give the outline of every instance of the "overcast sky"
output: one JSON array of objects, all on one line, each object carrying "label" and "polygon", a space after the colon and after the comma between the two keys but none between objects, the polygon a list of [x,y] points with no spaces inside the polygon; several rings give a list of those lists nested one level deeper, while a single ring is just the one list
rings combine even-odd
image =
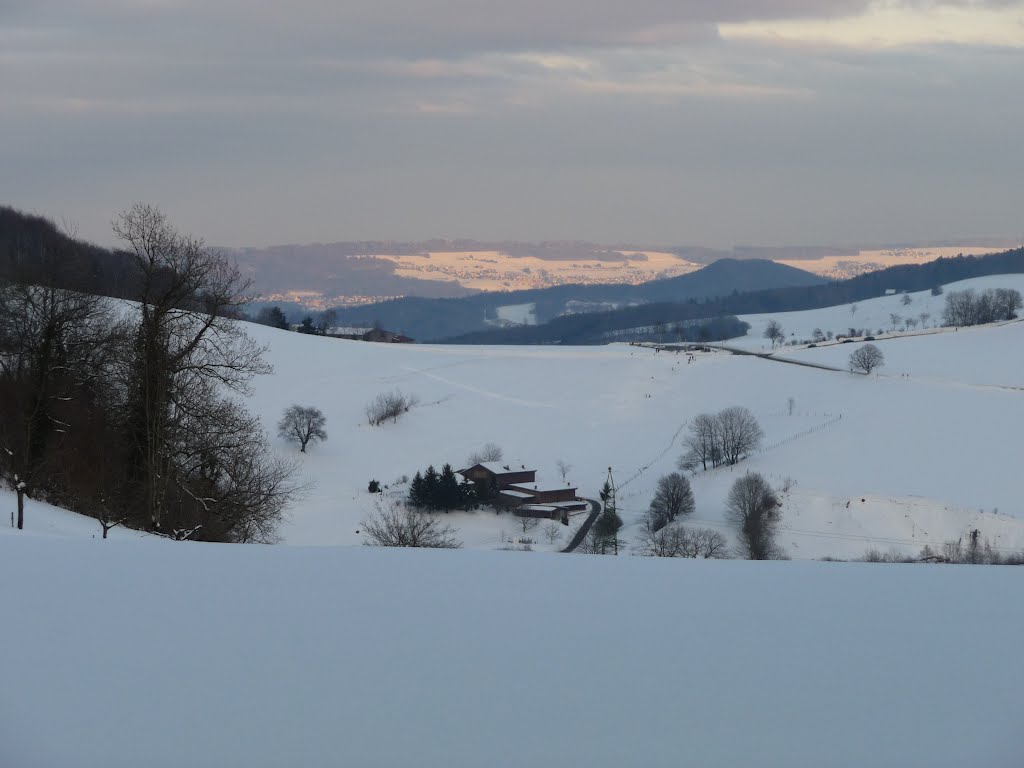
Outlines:
[{"label": "overcast sky", "polygon": [[299,0],[262,4],[244,0],[0,0],[0,202],[76,223],[82,237],[109,243],[113,214],[136,201],[157,203],[179,228],[223,245],[441,237],[560,239],[702,245],[886,242],[978,236],[1021,237],[1024,218],[1024,0]]}]

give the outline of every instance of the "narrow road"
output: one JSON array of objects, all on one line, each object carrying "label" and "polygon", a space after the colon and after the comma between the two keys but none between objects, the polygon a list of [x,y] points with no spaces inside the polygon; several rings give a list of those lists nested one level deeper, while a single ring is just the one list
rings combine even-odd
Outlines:
[{"label": "narrow road", "polygon": [[716,348],[738,355],[752,356],[767,360],[801,366],[836,372],[849,372],[845,369],[821,364],[781,357],[775,357],[773,353],[767,353],[759,352],[723,345],[715,344]]},{"label": "narrow road", "polygon": [[591,527],[601,512],[601,504],[597,500],[589,499],[585,499],[591,506],[591,511],[570,542],[561,552],[570,553],[574,551],[588,534]]}]

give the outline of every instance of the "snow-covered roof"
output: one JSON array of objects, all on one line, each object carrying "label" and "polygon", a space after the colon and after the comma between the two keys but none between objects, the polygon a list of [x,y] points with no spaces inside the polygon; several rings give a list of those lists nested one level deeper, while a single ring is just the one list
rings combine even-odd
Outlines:
[{"label": "snow-covered roof", "polygon": [[500,492],[502,496],[503,495],[508,496],[514,498],[522,498],[520,499],[534,498],[532,493],[523,492],[512,490],[504,490]]},{"label": "snow-covered roof", "polygon": [[478,465],[495,474],[502,474],[535,471],[521,463],[510,462],[492,461],[490,462],[479,462]]},{"label": "snow-covered roof", "polygon": [[531,511],[555,512],[559,509],[553,504],[529,504],[520,506],[520,510]]},{"label": "snow-covered roof", "polygon": [[329,336],[352,335],[363,335],[373,329],[371,328],[357,327],[330,327],[326,332]]}]

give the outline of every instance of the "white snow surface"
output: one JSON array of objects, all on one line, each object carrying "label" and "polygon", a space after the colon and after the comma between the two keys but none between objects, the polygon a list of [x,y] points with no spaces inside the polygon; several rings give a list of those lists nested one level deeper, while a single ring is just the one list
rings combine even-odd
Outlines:
[{"label": "white snow surface", "polygon": [[[558,459],[573,465],[566,480],[584,497],[595,498],[612,466],[627,541],[635,541],[658,478],[675,469],[688,423],[695,415],[733,405],[750,407],[766,431],[763,449],[736,467],[697,473],[692,479],[697,508],[690,522],[733,534],[723,519],[724,500],[734,479],[749,470],[761,472],[784,493],[782,546],[792,558],[860,557],[870,548],[916,554],[925,546],[966,538],[974,528],[1001,552],[1024,550],[1024,515],[1017,483],[1024,411],[1024,322],[991,327],[935,330],[877,340],[887,365],[868,378],[846,372],[848,356],[858,343],[776,351],[776,356],[841,368],[836,372],[717,352],[696,355],[693,364],[683,355],[624,345],[597,347],[482,347],[377,344],[311,337],[250,324],[246,330],[267,347],[275,374],[258,378],[248,406],[261,415],[269,431],[289,404],[315,405],[325,411],[330,439],[300,454],[295,446],[273,437],[274,448],[301,461],[301,473],[316,487],[290,510],[281,531],[284,543],[302,545],[362,544],[361,524],[381,498],[366,492],[371,478],[386,484],[385,498],[400,499],[408,489],[396,479],[446,462],[463,469],[469,454],[491,441],[500,445],[510,466],[524,465],[561,487]],[[468,548],[493,549],[530,537],[536,550],[560,549],[585,514],[574,516],[557,541],[549,544],[541,526],[524,534],[516,517],[481,509],[442,515]],[[29,531],[98,537],[99,523],[29,501],[25,521]],[[370,428],[362,410],[379,392],[395,388],[418,397],[421,403],[396,423]],[[803,333],[850,318],[846,306],[779,316],[785,327]],[[858,303],[857,324],[901,308],[897,295]],[[965,281],[945,288],[1024,287],[1024,276],[1012,275]],[[944,297],[913,293],[911,307],[939,317]],[[758,349],[760,336],[739,341]],[[11,496],[2,498],[5,511],[14,507]],[[788,415],[787,398],[795,399],[795,413]],[[117,528],[111,536],[137,535]]]},{"label": "white snow surface", "polygon": [[[943,294],[932,296],[930,291],[908,293],[912,303],[903,305],[903,293],[814,310],[746,315],[739,318],[752,325],[745,337],[729,340],[726,344],[758,351],[771,352],[771,344],[763,335],[768,322],[775,318],[782,326],[787,342],[810,340],[814,329],[819,328],[825,333],[831,331],[836,335],[846,335],[850,327],[867,330],[869,335],[876,335],[880,329],[888,333],[892,329],[891,314],[918,319],[917,333],[922,330],[920,315],[926,313],[931,316],[926,320],[927,330],[941,325],[947,292],[970,289],[977,291],[999,288],[1009,288],[1024,292],[1024,273],[974,278],[945,285]],[[851,305],[857,308],[851,313]]]},{"label": "white snow surface", "polygon": [[1024,666],[1017,661],[1024,620],[1017,568],[788,562],[691,561],[490,552],[239,546],[0,536],[0,605],[6,643],[0,658],[0,764],[20,768],[127,768],[329,766],[716,766],[1019,766],[1022,737],[1017,696],[1024,686]]},{"label": "white snow surface", "polygon": [[[597,347],[481,347],[372,344],[320,339],[253,325],[249,331],[268,346],[276,374],[258,379],[251,406],[271,425],[288,404],[318,405],[328,417],[329,441],[308,447],[306,455],[280,440],[275,447],[298,457],[317,488],[293,510],[281,533],[289,544],[360,544],[360,523],[378,500],[366,490],[370,478],[383,482],[394,497],[405,494],[395,479],[447,462],[460,469],[470,453],[491,441],[503,447],[506,459],[557,478],[557,459],[573,465],[567,479],[583,496],[595,499],[611,465],[628,539],[634,539],[659,477],[675,469],[687,423],[696,415],[734,405],[750,407],[765,429],[764,449],[735,467],[699,473],[692,478],[697,507],[692,522],[732,533],[723,524],[724,499],[733,480],[748,469],[764,473],[777,487],[790,482],[783,513],[783,545],[792,558],[859,557],[870,547],[916,554],[923,547],[965,537],[973,527],[1004,551],[1024,549],[1024,523],[1016,479],[1019,469],[1020,427],[1024,422],[1024,391],[1007,388],[1024,383],[1020,351],[1024,346],[1024,324],[884,341],[887,365],[877,379],[845,372],[854,343],[785,354],[813,356],[845,370],[833,372],[720,352],[700,354],[688,365],[685,355],[620,345]],[[519,527],[512,516],[485,510],[445,515],[467,547],[492,549],[508,541]],[[419,397],[421,404],[396,422],[370,428],[362,409],[378,392],[394,388]],[[795,413],[788,415],[786,398],[795,398]],[[536,531],[536,548],[550,548]],[[568,542],[568,529],[553,549]]]},{"label": "white snow surface", "polygon": [[521,325],[534,325],[538,322],[535,313],[535,303],[528,303],[502,306],[497,308],[497,315],[500,320],[508,324]]}]

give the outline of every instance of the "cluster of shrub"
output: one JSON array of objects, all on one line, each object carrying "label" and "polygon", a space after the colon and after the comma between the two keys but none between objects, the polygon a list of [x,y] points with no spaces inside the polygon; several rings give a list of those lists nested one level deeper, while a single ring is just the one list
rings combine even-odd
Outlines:
[{"label": "cluster of shrub", "polygon": [[439,472],[431,465],[423,472],[417,471],[411,482],[407,500],[409,505],[417,509],[450,511],[454,509],[461,510],[475,509],[478,505],[479,501],[474,485],[467,480],[459,481],[451,465],[446,463]]},{"label": "cluster of shrub", "polygon": [[965,543],[961,540],[947,542],[940,547],[924,546],[918,556],[908,555],[894,548],[884,552],[878,549],[869,549],[860,560],[864,562],[883,563],[932,563],[994,565],[1024,565],[1024,552],[1011,552],[1003,553],[988,540],[982,540],[980,530],[972,529]]},{"label": "cluster of shrub", "polygon": [[944,324],[948,326],[968,326],[1016,319],[1018,310],[1024,305],[1021,294],[1017,289],[988,289],[978,292],[972,289],[949,292],[946,296],[943,318]]},{"label": "cluster of shrub", "polygon": [[368,422],[371,426],[378,426],[390,419],[394,423],[402,415],[408,412],[420,402],[415,395],[407,395],[396,389],[390,392],[380,393],[366,406],[365,411]]}]

